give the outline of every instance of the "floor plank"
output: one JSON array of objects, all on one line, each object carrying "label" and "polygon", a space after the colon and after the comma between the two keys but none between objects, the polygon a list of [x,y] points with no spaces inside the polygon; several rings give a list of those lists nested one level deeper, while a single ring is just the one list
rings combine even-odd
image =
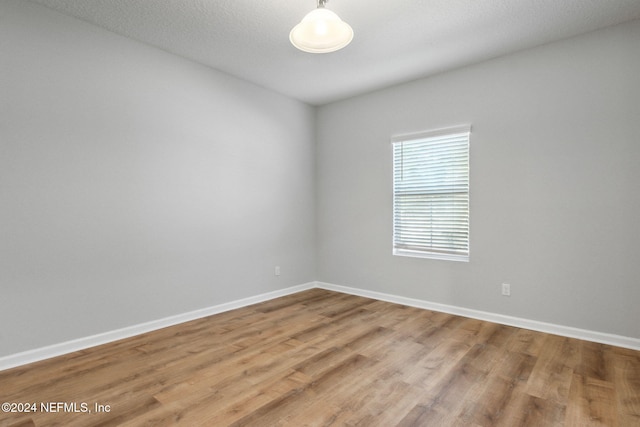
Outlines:
[{"label": "floor plank", "polygon": [[[0,413],[0,426],[171,426],[175,425],[258,426],[478,426],[640,426],[640,352],[552,335],[325,290],[313,289],[25,366],[0,372],[0,402],[45,404],[49,402],[87,404],[92,413],[64,409],[56,412]],[[94,404],[108,405],[109,411],[96,412]]]}]

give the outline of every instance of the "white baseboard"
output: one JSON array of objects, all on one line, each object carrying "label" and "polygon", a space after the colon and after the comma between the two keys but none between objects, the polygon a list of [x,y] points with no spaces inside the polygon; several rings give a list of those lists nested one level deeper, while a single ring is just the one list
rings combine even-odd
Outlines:
[{"label": "white baseboard", "polygon": [[632,349],[640,351],[640,339],[564,326],[487,312],[373,291],[321,282],[310,282],[304,284],[229,302],[173,316],[69,341],[6,356],[0,358],[0,371],[81,350],[197,319],[243,307],[314,288],[318,288],[431,310],[537,331]]},{"label": "white baseboard", "polygon": [[485,321],[568,337],[637,350],[640,350],[640,339],[565,326],[487,312],[437,303],[367,290],[320,282],[315,282],[316,287],[328,290],[360,296],[429,310],[442,312]]},{"label": "white baseboard", "polygon": [[22,352],[11,355],[0,357],[0,371],[77,351],[145,333],[197,319],[224,312],[258,303],[291,294],[310,289],[315,287],[315,281],[304,284],[270,292],[221,304],[173,316],[94,335]]}]

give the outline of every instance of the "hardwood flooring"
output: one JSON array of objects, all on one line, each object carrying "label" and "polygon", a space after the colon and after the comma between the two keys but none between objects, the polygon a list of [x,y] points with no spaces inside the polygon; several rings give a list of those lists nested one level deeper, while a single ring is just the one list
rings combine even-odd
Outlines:
[{"label": "hardwood flooring", "polygon": [[161,426],[165,425],[206,426],[548,426],[640,426],[640,352],[572,339],[318,289],[314,289],[33,364],[0,372],[0,402],[36,403],[35,413],[0,413],[0,426]]}]

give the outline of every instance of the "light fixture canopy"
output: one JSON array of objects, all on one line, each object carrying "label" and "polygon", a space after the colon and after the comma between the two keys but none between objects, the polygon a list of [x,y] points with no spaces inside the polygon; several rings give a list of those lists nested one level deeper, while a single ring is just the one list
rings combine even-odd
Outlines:
[{"label": "light fixture canopy", "polygon": [[333,12],[325,8],[325,4],[327,0],[318,0],[316,9],[310,12],[303,18],[301,22],[292,29],[289,37],[292,44],[297,48],[303,51],[313,53],[326,53],[336,51],[348,45],[353,38],[353,31],[350,25],[341,20],[339,16]]}]

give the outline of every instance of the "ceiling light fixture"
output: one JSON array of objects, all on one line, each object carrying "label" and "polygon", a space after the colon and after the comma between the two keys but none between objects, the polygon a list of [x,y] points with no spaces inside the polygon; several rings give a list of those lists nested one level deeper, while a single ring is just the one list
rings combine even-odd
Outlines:
[{"label": "ceiling light fixture", "polygon": [[303,51],[313,53],[326,53],[336,51],[348,45],[353,38],[353,31],[350,25],[341,20],[339,16],[333,12],[325,8],[326,0],[317,0],[317,8],[306,15],[299,24],[292,29],[289,37],[292,44],[297,48]]}]

